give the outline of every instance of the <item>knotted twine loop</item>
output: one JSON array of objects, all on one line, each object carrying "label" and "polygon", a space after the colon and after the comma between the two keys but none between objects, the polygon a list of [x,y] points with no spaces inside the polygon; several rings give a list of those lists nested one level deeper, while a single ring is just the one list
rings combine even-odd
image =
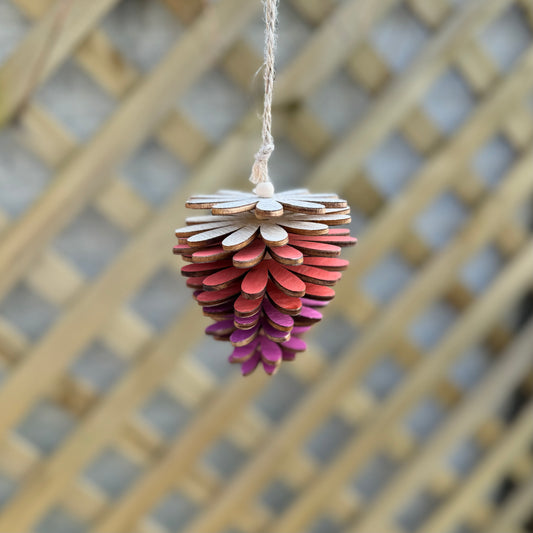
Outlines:
[{"label": "knotted twine loop", "polygon": [[266,183],[270,183],[270,178],[268,170],[268,162],[275,148],[274,141],[272,134],[272,110],[273,90],[275,75],[275,53],[277,42],[278,0],[263,0],[265,23],[264,77],[265,92],[264,99],[264,106],[262,118],[262,145],[255,155],[255,160],[250,177],[250,181],[255,184]]}]

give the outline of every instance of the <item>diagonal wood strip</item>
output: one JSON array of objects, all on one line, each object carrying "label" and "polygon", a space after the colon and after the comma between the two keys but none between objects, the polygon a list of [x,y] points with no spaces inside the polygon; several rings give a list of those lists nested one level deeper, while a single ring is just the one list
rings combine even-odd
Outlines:
[{"label": "diagonal wood strip", "polygon": [[[181,93],[216,61],[249,20],[257,13],[260,5],[243,0],[222,0],[197,21],[153,71],[125,99],[123,103],[92,140],[68,161],[58,173],[46,193],[40,198],[39,202],[8,230],[0,250],[0,294],[4,293],[25,270],[35,256],[35,247],[32,243],[42,242],[43,247],[57,231],[77,212],[108,177],[116,165],[138,146],[161,120],[163,114],[171,108],[177,95]],[[212,31],[214,21],[226,30],[213,35]],[[201,55],[198,50],[206,50]]]},{"label": "diagonal wood strip", "polygon": [[[530,89],[533,72],[533,47],[525,55],[517,68],[516,74],[502,80],[478,107],[470,119],[420,170],[398,196],[397,201],[389,203],[374,219],[359,242],[357,250],[348,250],[346,256],[350,261],[350,268],[343,279],[351,281],[362,277],[369,268],[375,264],[400,242],[415,216],[436,197],[461,179],[463,169],[470,164],[471,154],[492,135],[507,114],[509,103],[523,99]],[[352,296],[351,291],[340,291],[332,306],[344,307]]]},{"label": "diagonal wood strip", "polygon": [[[520,296],[529,284],[527,271],[532,268],[533,254],[533,246],[529,246],[513,261],[513,266],[506,270],[497,278],[488,291],[467,310],[447,334],[442,342],[432,352],[431,357],[424,358],[392,395],[380,405],[371,422],[349,441],[316,482],[301,493],[294,505],[271,526],[273,531],[290,531],[303,530],[330,500],[339,488],[351,478],[355,470],[370,460],[382,438],[383,428],[391,426],[396,421],[402,419],[418,398],[422,397],[429,392],[442,374],[465,349],[488,333],[493,324]],[[385,527],[381,529],[359,529],[363,531],[374,531],[389,530]],[[404,494],[408,485],[401,485]],[[445,445],[446,440],[440,440],[439,445]],[[426,468],[418,474],[428,474]],[[431,449],[428,442],[427,446],[428,454]],[[358,524],[353,531],[359,530]],[[507,391],[502,389],[503,395]],[[394,515],[380,515],[389,517]]]},{"label": "diagonal wood strip", "polygon": [[[485,419],[491,416],[503,402],[514,387],[532,367],[531,350],[533,343],[533,321],[531,321],[513,343],[499,359],[473,391],[469,392],[467,398],[431,437],[421,450],[395,475],[393,479],[380,494],[379,499],[371,503],[356,520],[346,528],[350,531],[385,531],[389,527],[388,523],[395,510],[407,493],[412,493],[428,479],[454,444],[465,438]],[[500,306],[498,310],[501,314],[503,310]],[[505,531],[500,527],[499,531]]]},{"label": "diagonal wood strip", "polygon": [[198,531],[215,531],[224,528],[233,512],[251,500],[271,474],[281,458],[298,447],[303,439],[322,422],[332,409],[340,393],[348,389],[357,377],[367,370],[374,357],[388,350],[394,343],[396,336],[417,313],[421,311],[443,292],[450,283],[450,273],[471,254],[487,243],[499,229],[502,221],[506,219],[512,207],[524,199],[533,186],[528,173],[533,155],[530,153],[513,179],[507,179],[493,196],[487,200],[476,214],[472,217],[462,233],[420,273],[410,286],[384,310],[353,346],[347,349],[337,365],[330,369],[323,380],[315,386],[301,403],[297,405],[285,419],[270,441],[240,473],[215,504],[186,530],[191,533]]},{"label": "diagonal wood strip", "polygon": [[486,533],[500,533],[504,531],[514,532],[520,530],[520,524],[524,523],[530,515],[531,509],[531,495],[533,492],[533,479],[528,481],[526,480],[509,501],[504,504],[503,508],[498,509],[498,512],[491,523]]},{"label": "diagonal wood strip", "polygon": [[473,0],[466,3],[465,7],[452,16],[450,24],[428,44],[426,49],[405,73],[386,92],[380,100],[379,106],[360,121],[355,128],[344,137],[343,141],[336,145],[327,158],[323,160],[309,176],[309,188],[318,188],[324,183],[328,183],[328,187],[333,190],[341,190],[343,184],[347,183],[356,169],[362,168],[367,157],[385,136],[390,134],[412,108],[423,96],[444,69],[472,37],[471,36],[498,12],[510,4],[511,0]]},{"label": "diagonal wood strip", "polygon": [[322,24],[310,39],[303,53],[299,55],[287,70],[277,84],[275,91],[275,105],[279,106],[303,99],[314,91],[322,82],[330,77],[348,58],[353,52],[354,47],[365,39],[372,30],[374,23],[393,6],[400,2],[396,0],[360,0],[345,3],[330,16],[327,24]]},{"label": "diagonal wood strip", "polygon": [[[176,360],[169,356],[180,346],[181,354],[187,350],[187,342],[192,343],[196,337],[190,334],[198,323],[196,313],[186,312],[172,329],[161,338],[153,348],[146,350],[129,373],[79,425],[53,456],[34,470],[30,479],[0,512],[0,531],[30,531],[38,520],[57,500],[59,496],[67,490],[74,477],[100,450],[111,442],[116,434],[124,425],[126,415],[138,407],[176,364]],[[212,441],[212,437],[222,432],[230,420],[238,415],[247,405],[246,399],[250,398],[265,385],[267,377],[259,373],[247,381],[239,377],[216,393],[212,401],[208,402],[203,416],[196,416],[171,458],[173,468],[180,464],[184,469],[190,466],[191,455],[195,456],[203,450],[198,440],[200,434],[205,447]],[[162,483],[162,479],[151,479],[156,487]]]},{"label": "diagonal wood strip", "polygon": [[450,530],[459,519],[492,489],[504,473],[509,464],[519,455],[526,452],[530,446],[533,435],[533,401],[530,401],[523,409],[517,421],[504,433],[504,437],[494,447],[479,463],[472,474],[463,482],[458,490],[445,502],[439,508],[422,527],[423,533],[444,533]]},{"label": "diagonal wood strip", "polygon": [[[0,107],[0,126],[6,123],[21,103],[31,77],[31,66],[39,56],[40,49],[54,26],[58,11],[62,9],[61,2],[57,2],[46,14],[40,22],[33,27],[21,44],[0,69],[0,94],[2,95]],[[40,84],[49,77],[60,64],[68,58],[71,52],[92,29],[95,24],[116,4],[118,0],[91,0],[90,2],[76,1],[72,6],[62,29],[58,35],[49,55],[46,59],[39,80],[35,80]]]}]

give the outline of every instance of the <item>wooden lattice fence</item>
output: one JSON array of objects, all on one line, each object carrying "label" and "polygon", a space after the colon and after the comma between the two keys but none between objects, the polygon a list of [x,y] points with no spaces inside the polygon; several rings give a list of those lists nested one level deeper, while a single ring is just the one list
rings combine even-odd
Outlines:
[{"label": "wooden lattice fence", "polygon": [[189,193],[245,186],[259,134],[262,28],[260,0],[0,0],[0,533],[231,533],[402,533],[522,533],[533,530],[533,322],[530,318],[533,282],[533,0],[281,0],[280,51],[275,100],[276,149],[271,168],[278,184],[336,191],[349,200],[360,245],[346,254],[351,262],[325,320],[310,337],[310,350],[271,379],[258,373],[244,380],[226,361],[228,347],[203,339],[205,323],[178,274],[173,232],[185,216],[184,202]]}]

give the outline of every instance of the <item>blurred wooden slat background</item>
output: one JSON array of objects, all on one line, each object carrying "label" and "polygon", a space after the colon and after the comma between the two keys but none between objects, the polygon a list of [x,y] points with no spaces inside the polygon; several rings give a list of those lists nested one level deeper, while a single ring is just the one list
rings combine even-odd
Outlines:
[{"label": "blurred wooden slat background", "polygon": [[318,191],[336,189],[354,208],[353,230],[361,239],[325,320],[310,336],[310,350],[271,379],[259,374],[244,380],[225,362],[229,347],[203,339],[204,322],[177,272],[177,260],[172,255],[173,231],[185,217],[184,201],[189,193],[246,186],[253,154],[258,145],[261,84],[262,22],[260,0],[0,0],[0,533],[260,533],[523,533],[533,530],[533,319],[532,315],[533,259],[533,0],[281,0],[280,44],[275,107],[276,150],[271,167],[279,186],[307,185]]}]

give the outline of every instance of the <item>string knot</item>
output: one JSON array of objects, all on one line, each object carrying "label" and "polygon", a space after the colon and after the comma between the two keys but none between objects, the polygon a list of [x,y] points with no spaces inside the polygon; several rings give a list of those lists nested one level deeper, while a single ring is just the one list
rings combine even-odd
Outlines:
[{"label": "string knot", "polygon": [[275,146],[273,142],[266,144],[261,146],[261,147],[255,155],[255,159],[263,161],[264,160],[268,161],[275,148]]},{"label": "string knot", "polygon": [[254,184],[269,182],[270,180],[268,169],[268,162],[275,148],[274,143],[269,143],[262,146],[255,155],[255,161],[253,165],[250,180]]}]

